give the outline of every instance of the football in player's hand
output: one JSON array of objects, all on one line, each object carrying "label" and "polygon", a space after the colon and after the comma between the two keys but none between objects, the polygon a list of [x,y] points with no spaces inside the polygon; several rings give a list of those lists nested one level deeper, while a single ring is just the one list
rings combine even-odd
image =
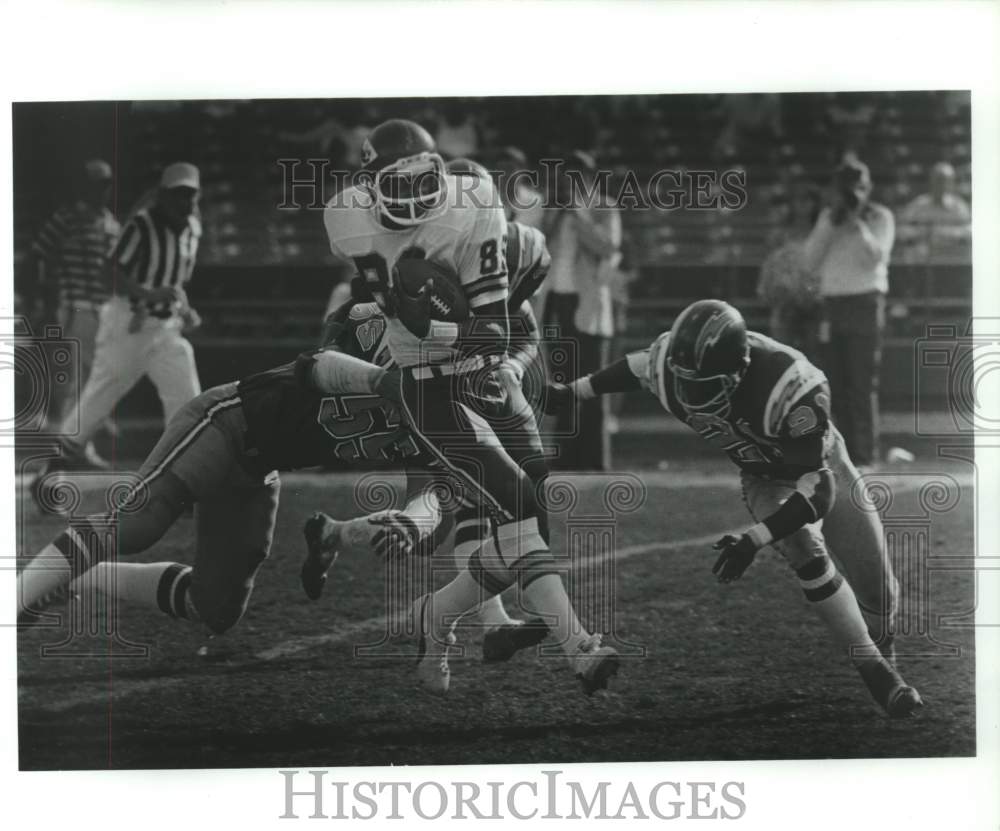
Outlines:
[{"label": "football in player's hand", "polygon": [[430,307],[432,320],[460,322],[469,318],[469,305],[457,275],[444,266],[425,259],[404,259],[396,263],[395,276],[399,283],[399,289],[411,297],[416,297],[427,282],[431,283]]}]

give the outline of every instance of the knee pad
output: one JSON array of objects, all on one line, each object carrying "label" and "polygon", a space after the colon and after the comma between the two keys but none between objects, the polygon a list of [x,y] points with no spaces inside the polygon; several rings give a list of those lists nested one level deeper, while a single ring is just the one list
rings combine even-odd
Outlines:
[{"label": "knee pad", "polygon": [[818,527],[806,525],[799,529],[788,536],[772,544],[796,571],[817,557],[829,557],[824,537]]},{"label": "knee pad", "polygon": [[540,577],[556,573],[555,562],[547,545],[540,532],[538,519],[533,517],[518,522],[500,526],[496,531],[496,543],[501,559],[506,567],[523,589]]}]

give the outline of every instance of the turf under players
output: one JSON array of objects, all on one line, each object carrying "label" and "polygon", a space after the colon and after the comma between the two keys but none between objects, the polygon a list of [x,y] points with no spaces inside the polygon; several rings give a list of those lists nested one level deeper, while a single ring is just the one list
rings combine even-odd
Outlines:
[{"label": "turf under players", "polygon": [[[546,407],[552,411],[600,395],[644,389],[656,396],[664,408],[683,421],[711,445],[723,449],[740,468],[745,502],[757,522],[740,537],[726,536],[715,546],[720,552],[713,571],[722,583],[738,579],[752,562],[757,551],[770,543],[782,553],[795,571],[803,591],[841,649],[847,651],[874,699],[893,717],[909,715],[922,704],[918,692],[904,682],[895,669],[891,625],[898,586],[884,551],[881,525],[873,505],[859,505],[856,484],[860,476],[846,452],[843,440],[829,419],[830,395],[826,378],[798,352],[756,332],[748,332],[740,312],[725,302],[703,299],[683,309],[671,330],[660,335],[650,347],[569,384],[549,387]],[[844,566],[852,583],[843,580],[828,552],[828,545]]]}]

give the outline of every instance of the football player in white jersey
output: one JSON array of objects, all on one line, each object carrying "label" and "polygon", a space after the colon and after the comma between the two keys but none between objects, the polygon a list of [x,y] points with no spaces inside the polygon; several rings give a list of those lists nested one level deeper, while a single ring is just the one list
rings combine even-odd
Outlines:
[{"label": "football player in white jersey", "polygon": [[[572,607],[538,523],[539,508],[530,478],[505,450],[490,424],[503,416],[504,388],[496,374],[508,351],[506,222],[500,200],[491,181],[478,179],[469,184],[448,173],[429,133],[414,122],[396,119],[379,124],[364,142],[362,182],[338,194],[328,205],[323,216],[333,254],[352,264],[387,319],[388,349],[400,372],[400,405],[415,439],[446,469],[465,496],[488,508],[495,530],[450,584],[415,601],[414,610],[420,633],[418,676],[431,691],[445,693],[451,680],[447,660],[455,620],[515,583],[520,587],[522,607],[549,621],[551,630],[588,694],[604,687],[619,668],[618,654],[584,629]],[[414,296],[403,290],[395,275],[398,263],[406,258],[427,259],[457,275],[472,314],[462,323],[433,320],[428,286]]]}]

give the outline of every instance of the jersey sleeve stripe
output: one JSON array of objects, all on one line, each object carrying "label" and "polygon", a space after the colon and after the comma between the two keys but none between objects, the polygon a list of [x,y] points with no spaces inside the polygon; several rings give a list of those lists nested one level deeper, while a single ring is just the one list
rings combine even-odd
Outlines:
[{"label": "jersey sleeve stripe", "polygon": [[786,369],[770,392],[765,408],[763,423],[766,435],[773,438],[779,435],[781,427],[792,408],[803,396],[820,385],[826,383],[826,377],[821,371],[804,359],[800,358],[796,360]]}]

